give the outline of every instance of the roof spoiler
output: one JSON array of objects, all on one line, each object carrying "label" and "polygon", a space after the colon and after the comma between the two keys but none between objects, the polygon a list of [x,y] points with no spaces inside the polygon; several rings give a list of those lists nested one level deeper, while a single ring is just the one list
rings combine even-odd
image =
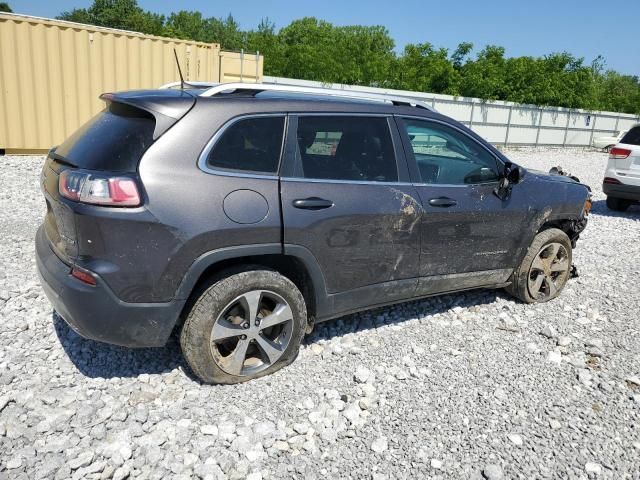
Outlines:
[{"label": "roof spoiler", "polygon": [[163,134],[190,110],[195,103],[195,97],[188,92],[176,90],[143,90],[139,91],[135,91],[115,93],[103,93],[99,98],[108,104],[113,103],[117,103],[129,106],[151,114],[155,120],[155,127],[153,137],[154,141]]}]

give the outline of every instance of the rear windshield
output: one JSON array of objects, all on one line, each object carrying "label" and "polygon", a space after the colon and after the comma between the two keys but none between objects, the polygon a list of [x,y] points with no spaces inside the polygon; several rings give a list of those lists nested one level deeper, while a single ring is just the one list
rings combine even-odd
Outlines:
[{"label": "rear windshield", "polygon": [[640,126],[636,126],[628,131],[625,136],[621,139],[621,143],[633,145],[640,145]]},{"label": "rear windshield", "polygon": [[156,121],[152,115],[142,110],[117,103],[111,103],[107,108],[94,117],[73,134],[55,150],[55,155],[62,157],[67,162],[75,166],[88,169],[130,172],[136,171],[139,161],[146,150],[153,142],[153,135]]}]

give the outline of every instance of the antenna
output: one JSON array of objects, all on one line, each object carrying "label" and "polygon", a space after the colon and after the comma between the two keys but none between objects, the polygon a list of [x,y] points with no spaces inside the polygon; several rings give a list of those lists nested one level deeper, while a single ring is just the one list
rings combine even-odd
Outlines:
[{"label": "antenna", "polygon": [[183,75],[181,69],[177,54],[175,47],[173,50],[180,78],[180,86],[183,91],[185,83],[184,80]]}]

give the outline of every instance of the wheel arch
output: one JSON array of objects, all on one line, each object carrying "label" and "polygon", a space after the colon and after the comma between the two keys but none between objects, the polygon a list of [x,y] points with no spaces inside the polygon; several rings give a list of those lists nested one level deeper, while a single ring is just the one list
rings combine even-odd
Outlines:
[{"label": "wheel arch", "polygon": [[586,226],[586,219],[566,218],[560,218],[558,219],[548,220],[543,223],[542,224],[536,233],[536,235],[548,229],[555,228],[564,232],[570,239],[572,248],[576,248],[576,243],[580,234]]},{"label": "wheel arch", "polygon": [[305,300],[309,321],[317,316],[318,310],[323,308],[326,301],[326,290],[323,276],[315,258],[311,255],[301,255],[296,251],[283,253],[282,244],[267,244],[265,245],[254,245],[226,248],[209,252],[202,255],[192,264],[180,285],[176,294],[176,299],[187,299],[184,311],[188,311],[189,307],[193,302],[193,298],[205,284],[213,279],[218,275],[221,277],[243,267],[252,266],[264,267],[278,272],[293,282],[301,292]]}]

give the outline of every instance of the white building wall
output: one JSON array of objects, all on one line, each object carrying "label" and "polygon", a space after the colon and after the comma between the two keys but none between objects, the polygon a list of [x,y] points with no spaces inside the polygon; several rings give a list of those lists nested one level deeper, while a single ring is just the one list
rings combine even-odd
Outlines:
[{"label": "white building wall", "polygon": [[297,86],[305,86],[384,94],[413,98],[429,103],[439,112],[465,124],[492,143],[499,145],[541,145],[564,146],[589,146],[594,138],[600,136],[609,136],[640,122],[640,116],[613,112],[591,111],[558,107],[543,107],[499,101],[485,101],[476,98],[460,97],[438,94],[336,84],[324,84],[320,82],[265,76],[263,82]]}]

